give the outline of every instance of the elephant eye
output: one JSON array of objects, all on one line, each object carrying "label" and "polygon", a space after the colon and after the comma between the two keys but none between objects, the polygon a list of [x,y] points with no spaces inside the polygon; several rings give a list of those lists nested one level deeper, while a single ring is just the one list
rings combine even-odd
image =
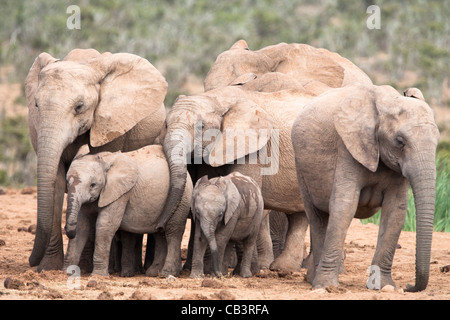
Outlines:
[{"label": "elephant eye", "polygon": [[95,183],[91,183],[90,187],[91,189],[95,188],[97,184]]},{"label": "elephant eye", "polygon": [[404,138],[400,136],[399,135],[396,139],[396,144],[397,142],[398,147],[403,148],[405,146],[406,142]]},{"label": "elephant eye", "polygon": [[39,108],[38,104],[39,103],[35,102],[35,107],[38,108]]},{"label": "elephant eye", "polygon": [[83,102],[80,102],[80,104],[79,102],[75,108],[75,111],[78,113],[81,111],[84,105]]}]

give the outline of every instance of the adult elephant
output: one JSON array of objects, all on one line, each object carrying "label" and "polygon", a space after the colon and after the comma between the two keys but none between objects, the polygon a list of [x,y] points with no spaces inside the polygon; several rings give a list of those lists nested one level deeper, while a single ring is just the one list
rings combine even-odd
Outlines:
[{"label": "adult elephant", "polygon": [[[217,175],[225,175],[232,171],[238,171],[255,179],[261,186],[265,204],[265,208],[288,213],[289,227],[284,250],[271,265],[272,269],[291,271],[298,271],[302,263],[303,255],[303,240],[307,225],[303,204],[298,197],[298,184],[295,178],[295,165],[290,133],[293,120],[304,105],[319,94],[333,87],[341,87],[354,82],[371,83],[367,75],[349,61],[335,53],[301,44],[280,44],[255,51],[249,51],[245,40],[240,40],[218,57],[205,80],[205,93],[195,96],[179,97],[168,116],[164,150],[170,166],[171,176],[171,187],[165,209],[161,216],[160,227],[164,228],[165,223],[179,203],[183,193],[188,167],[183,159],[191,154],[198,159],[203,156],[210,165],[202,164],[201,159],[190,166],[190,173],[194,181],[205,173],[210,177]],[[255,154],[272,154],[279,150],[277,161],[277,171],[270,173],[262,173],[262,169],[268,167],[260,160],[257,165],[249,163]],[[195,143],[197,137],[214,130],[225,134],[218,134],[214,144],[208,144],[208,139]],[[228,159],[223,158],[224,149],[231,150],[240,141],[246,141],[230,153]],[[242,131],[245,135],[227,139],[227,129],[237,133]],[[276,140],[266,134],[271,129],[279,135]],[[249,140],[258,141],[250,146]],[[246,164],[237,164],[244,159]]]},{"label": "adult elephant", "polygon": [[435,202],[435,184],[436,174],[435,157],[439,134],[432,108],[423,100],[423,96],[418,89],[406,90],[403,97],[391,86],[370,86],[356,85],[329,91],[317,98],[300,112],[293,125],[292,136],[300,188],[310,226],[314,263],[308,271],[312,277],[312,284],[315,288],[338,284],[338,272],[343,254],[345,235],[353,218],[368,218],[382,208],[377,246],[371,265],[371,276],[367,284],[369,289],[380,289],[387,285],[395,286],[391,274],[394,253],[407,211],[408,189],[410,184],[414,193],[417,229],[416,254],[416,286],[408,287],[406,291],[420,291],[425,289],[428,282]]},{"label": "adult elephant", "polygon": [[239,40],[228,50],[218,56],[205,79],[204,86],[206,91],[236,83],[236,79],[246,74],[253,74],[258,77],[273,72],[277,72],[291,76],[294,80],[273,82],[273,79],[268,80],[272,82],[271,90],[275,90],[274,84],[278,82],[280,90],[288,87],[302,87],[311,93],[317,95],[332,88],[337,88],[357,83],[366,84],[372,84],[370,78],[359,68],[346,58],[322,48],[316,48],[306,44],[290,43],[292,44],[282,43],[265,47],[255,51],[250,50],[245,40]]},{"label": "adult elephant", "polygon": [[29,261],[31,266],[39,265],[37,270],[48,269],[61,269],[63,262],[61,219],[63,198],[66,187],[65,180],[65,173],[80,146],[89,142],[92,151],[130,151],[155,142],[164,126],[165,112],[163,102],[167,89],[167,83],[158,70],[145,59],[135,55],[126,53],[100,53],[93,49],[74,49],[62,60],[55,59],[48,53],[41,53],[35,60],[26,79],[25,87],[29,114],[29,125],[31,142],[37,154],[37,175],[38,197],[37,228],[34,246]]}]

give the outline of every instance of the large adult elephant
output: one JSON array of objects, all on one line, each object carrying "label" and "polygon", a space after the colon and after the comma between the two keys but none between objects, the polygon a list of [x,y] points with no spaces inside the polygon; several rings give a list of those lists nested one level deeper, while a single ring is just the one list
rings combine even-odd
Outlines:
[{"label": "large adult elephant", "polygon": [[287,86],[294,87],[301,86],[309,92],[316,95],[333,88],[341,87],[356,83],[367,84],[372,84],[370,78],[359,68],[350,61],[338,54],[322,48],[316,48],[306,44],[284,43],[268,46],[256,51],[250,50],[245,40],[239,40],[228,50],[220,54],[211,68],[204,82],[205,91],[210,90],[239,82],[238,78],[249,73],[260,77],[265,74],[276,72],[291,76],[294,80],[273,82],[272,77],[267,80],[272,82],[271,89],[276,90],[275,83],[280,85],[279,89],[283,89]]},{"label": "large adult elephant", "polygon": [[37,228],[34,246],[29,261],[31,266],[39,265],[37,270],[48,269],[62,269],[63,253],[61,225],[62,203],[65,190],[65,173],[80,146],[89,142],[92,152],[105,151],[130,151],[155,142],[165,125],[165,110],[163,102],[167,89],[167,83],[158,70],[145,59],[135,55],[126,53],[100,53],[93,49],[74,49],[64,59],[59,60],[44,52],[36,58],[27,76],[25,85],[29,116],[29,125],[31,142],[37,154],[37,174],[38,196]]},{"label": "large adult elephant", "polygon": [[314,263],[309,268],[314,288],[338,285],[338,272],[343,254],[345,235],[353,218],[368,218],[382,208],[377,246],[371,265],[371,276],[367,284],[369,289],[380,289],[387,285],[395,286],[391,276],[393,257],[406,214],[409,183],[413,190],[416,209],[417,238],[416,245],[416,275],[415,286],[408,287],[406,291],[420,291],[425,289],[428,283],[435,202],[435,186],[436,174],[435,157],[439,134],[432,109],[426,102],[418,89],[409,89],[402,96],[391,86],[356,85],[328,91],[303,108],[293,125],[292,136],[300,188],[310,226]]},{"label": "large adult elephant", "polygon": [[[303,257],[303,240],[307,225],[303,204],[298,197],[298,184],[295,178],[295,165],[290,133],[293,120],[304,105],[319,94],[331,88],[345,86],[352,83],[372,83],[367,75],[349,61],[335,53],[302,44],[279,44],[256,51],[250,51],[245,41],[240,40],[218,57],[205,80],[205,93],[196,96],[179,97],[167,118],[167,133],[165,138],[164,147],[171,171],[171,187],[165,209],[161,216],[160,227],[163,228],[165,223],[179,203],[185,183],[187,168],[186,162],[181,159],[194,155],[194,170],[201,170],[200,174],[190,173],[194,180],[206,173],[210,176],[217,174],[224,175],[232,171],[238,171],[255,179],[261,186],[266,209],[271,209],[288,213],[289,228],[283,253],[272,264],[270,268],[289,271],[299,271]],[[270,174],[262,173],[264,159],[255,164],[248,163],[255,154],[273,154],[278,151],[279,155],[275,164],[278,169]],[[196,138],[214,130],[222,132],[217,136],[214,144],[209,143],[208,139],[196,144]],[[227,139],[227,130],[245,135]],[[266,134],[272,130],[279,135],[276,140]],[[208,161],[209,165],[195,165],[202,163],[199,155]],[[233,147],[240,142],[247,141],[237,147],[235,153]],[[244,158],[247,164],[239,164]],[[249,145],[249,140],[258,141]],[[212,166],[217,170],[212,174]]]}]

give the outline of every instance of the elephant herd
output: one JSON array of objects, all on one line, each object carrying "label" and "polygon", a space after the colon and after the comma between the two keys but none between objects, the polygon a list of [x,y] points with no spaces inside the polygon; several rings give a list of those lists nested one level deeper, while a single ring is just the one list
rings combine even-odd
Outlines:
[{"label": "elephant herd", "polygon": [[[428,284],[435,195],[435,155],[439,134],[431,108],[417,88],[407,89],[401,94],[391,87],[374,85],[368,76],[353,63],[336,53],[306,45],[281,43],[252,51],[243,39],[218,56],[205,79],[203,93],[178,97],[166,116],[164,101],[168,85],[161,73],[146,59],[127,53],[100,53],[93,49],[76,49],[60,60],[42,52],[33,63],[25,82],[31,140],[37,155],[37,231],[29,263],[39,269],[61,269],[86,259],[92,264],[92,274],[107,275],[113,255],[120,255],[122,275],[130,275],[142,261],[142,234],[149,234],[147,252],[151,257],[145,267],[147,275],[179,275],[181,268],[180,246],[187,219],[192,219],[188,258],[183,268],[191,270],[191,277],[202,276],[206,270],[218,276],[227,272],[230,257],[236,252],[235,273],[247,278],[262,268],[292,272],[307,266],[307,278],[315,288],[338,285],[338,275],[343,265],[345,235],[352,219],[370,217],[381,208],[381,219],[376,252],[370,265],[379,280],[376,289],[395,284],[390,276],[394,254],[406,212],[408,187],[413,189],[417,215],[416,282],[408,291],[423,291]],[[66,234],[70,240],[64,256],[62,236],[62,211],[65,191],[67,196]],[[304,237],[310,225],[311,247],[307,257],[304,248]],[[203,257],[208,246],[210,255]]]}]

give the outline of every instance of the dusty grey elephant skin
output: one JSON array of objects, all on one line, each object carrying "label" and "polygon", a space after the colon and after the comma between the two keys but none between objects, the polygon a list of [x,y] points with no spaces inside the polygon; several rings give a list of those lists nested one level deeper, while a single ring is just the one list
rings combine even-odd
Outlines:
[{"label": "dusty grey elephant skin", "polygon": [[315,288],[338,284],[338,272],[343,253],[345,235],[353,218],[366,218],[376,213],[381,206],[381,217],[377,247],[371,265],[372,274],[367,283],[368,289],[380,289],[387,285],[395,286],[391,276],[391,269],[398,239],[403,225],[407,207],[407,191],[410,184],[414,194],[416,211],[416,281],[414,286],[408,286],[407,291],[424,291],[428,282],[435,199],[435,156],[439,133],[430,107],[415,90],[407,90],[404,97],[390,86],[367,86],[359,85],[329,91],[318,97],[300,112],[292,128],[292,134],[299,185],[310,225],[312,248],[314,255],[313,270],[308,270],[312,277],[312,284]]},{"label": "dusty grey elephant skin", "polygon": [[[272,269],[288,271],[299,271],[303,255],[303,240],[308,225],[302,202],[298,197],[299,191],[296,177],[294,155],[290,134],[293,121],[303,106],[320,93],[335,87],[345,86],[359,82],[372,84],[368,76],[348,60],[335,53],[305,45],[293,44],[282,44],[271,46],[255,51],[249,50],[245,41],[241,40],[217,57],[205,81],[206,92],[195,96],[179,96],[167,118],[167,133],[165,137],[164,150],[170,166],[171,176],[171,186],[167,203],[158,226],[162,227],[179,202],[184,186],[184,181],[187,171],[199,173],[192,176],[195,183],[205,173],[210,177],[227,175],[235,170],[253,178],[260,186],[264,197],[265,209],[280,211],[288,214],[289,226],[284,250],[271,265]],[[226,130],[250,132],[249,138],[258,140],[258,144],[239,149],[236,153],[232,152],[232,159],[221,159],[225,146],[233,139],[226,139]],[[271,175],[261,174],[261,169],[269,165],[262,165],[259,157],[256,165],[248,160],[256,155],[271,154],[271,150],[279,150],[279,163],[270,162],[278,166],[279,170]],[[204,140],[194,145],[197,137],[211,130],[221,130],[222,137],[213,148],[207,148],[210,141]],[[269,232],[267,229],[266,244],[267,252],[273,250]],[[257,134],[264,132],[279,132],[279,139]],[[188,164],[174,160],[181,157],[200,160]],[[210,153],[212,149],[216,150],[215,154]],[[246,137],[237,137],[241,141]],[[239,160],[244,160],[244,164],[240,164]]]},{"label": "dusty grey elephant skin", "polygon": [[[181,241],[189,211],[192,194],[192,183],[189,176],[186,182],[186,186],[182,201],[176,212],[168,222],[164,234],[157,232],[156,224],[159,216],[164,206],[169,188],[169,169],[161,145],[150,145],[137,150],[125,153],[117,152],[106,152],[78,157],[73,161],[67,174],[68,190],[67,204],[66,233],[70,239],[65,259],[65,267],[72,265],[77,265],[91,228],[95,228],[94,268],[92,274],[108,276],[108,264],[111,242],[117,230],[121,230],[137,234],[152,233],[155,239],[155,254],[152,265],[147,269],[146,274],[150,276],[155,276],[159,273],[166,276],[171,275],[177,276],[181,270]],[[131,248],[135,243],[131,242]]]},{"label": "dusty grey elephant skin", "polygon": [[33,250],[29,259],[31,267],[38,265],[38,270],[49,269],[62,269],[63,255],[61,223],[62,207],[65,188],[65,175],[72,160],[81,145],[89,143],[92,152],[109,151],[130,151],[155,142],[165,125],[165,109],[163,103],[167,88],[167,84],[164,78],[147,60],[132,54],[122,53],[113,54],[107,53],[101,54],[93,49],[74,49],[61,61],[44,52],[36,58],[26,78],[25,87],[29,116],[30,139],[37,154],[37,184],[38,190],[37,203],[37,228]]},{"label": "dusty grey elephant skin", "polygon": [[237,172],[235,172],[223,177],[209,179],[205,175],[196,184],[193,192],[191,207],[196,227],[193,258],[191,274],[192,279],[203,275],[203,260],[207,245],[209,245],[214,274],[219,277],[228,270],[228,263],[224,261],[224,257],[229,255],[235,243],[242,244],[242,255],[238,253],[237,270],[242,277],[252,277],[251,267],[252,259],[256,264],[258,260],[256,244],[264,212],[264,202],[259,186],[254,180]]}]

